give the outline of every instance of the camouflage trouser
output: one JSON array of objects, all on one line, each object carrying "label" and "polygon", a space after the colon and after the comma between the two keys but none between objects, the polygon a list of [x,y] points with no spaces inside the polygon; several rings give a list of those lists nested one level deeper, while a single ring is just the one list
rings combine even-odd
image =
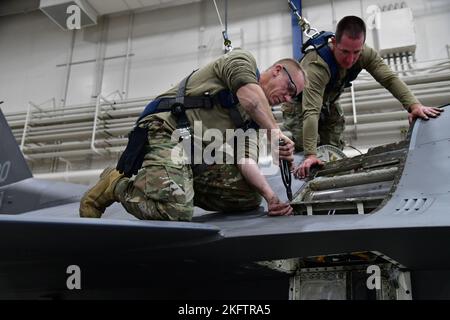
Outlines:
[{"label": "camouflage trouser", "polygon": [[[345,119],[343,111],[339,103],[338,102],[333,104],[328,108],[324,106],[321,111],[318,129],[318,145],[332,145],[342,149],[344,148],[345,144],[343,137],[343,133],[345,128]],[[296,151],[303,151],[303,111],[300,103],[290,104],[285,103],[282,107],[284,123],[283,124],[282,130],[287,130],[291,132],[295,143],[295,147]]]},{"label": "camouflage trouser", "polygon": [[260,195],[244,180],[236,165],[228,164],[216,164],[210,166],[202,173],[194,178],[194,188],[195,192],[194,201],[195,205],[206,210],[215,211],[223,211],[228,210],[236,212],[252,210],[258,208],[262,199]]},{"label": "camouflage trouser", "polygon": [[260,205],[261,198],[256,191],[247,184],[235,165],[211,165],[202,173],[194,177],[191,166],[178,162],[182,159],[173,156],[172,151],[177,144],[171,141],[171,132],[165,129],[162,122],[156,120],[148,124],[150,145],[144,161],[143,168],[132,179],[122,178],[117,184],[114,191],[115,197],[120,201],[127,211],[140,219],[147,220],[169,220],[190,221],[192,217],[194,204],[206,210],[219,211],[229,210],[234,211],[241,211],[255,209]]}]

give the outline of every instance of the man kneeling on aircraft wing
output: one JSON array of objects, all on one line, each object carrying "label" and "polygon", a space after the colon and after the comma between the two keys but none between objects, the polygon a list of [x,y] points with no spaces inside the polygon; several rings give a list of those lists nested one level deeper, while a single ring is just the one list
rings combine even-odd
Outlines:
[{"label": "man kneeling on aircraft wing", "polygon": [[236,49],[219,58],[182,80],[180,84],[159,96],[147,106],[129,137],[129,143],[118,164],[117,169],[108,168],[101,174],[99,182],[84,195],[80,204],[80,217],[101,217],[106,207],[116,201],[120,202],[128,212],[140,219],[190,221],[193,215],[193,205],[212,211],[246,211],[258,208],[263,197],[268,202],[268,214],[276,216],[292,214],[292,207],[287,203],[282,203],[272,189],[258,167],[257,161],[246,152],[241,159],[235,159],[235,164],[210,164],[197,171],[194,165],[178,162],[173,156],[173,151],[181,141],[173,138],[173,133],[179,131],[181,137],[191,135],[191,126],[200,121],[203,130],[214,129],[224,134],[227,129],[248,128],[268,129],[273,141],[283,140],[284,144],[279,147],[279,158],[293,163],[294,142],[282,134],[272,114],[270,106],[290,101],[302,91],[305,84],[305,75],[298,62],[289,58],[280,60],[260,74],[253,56],[247,51]]}]

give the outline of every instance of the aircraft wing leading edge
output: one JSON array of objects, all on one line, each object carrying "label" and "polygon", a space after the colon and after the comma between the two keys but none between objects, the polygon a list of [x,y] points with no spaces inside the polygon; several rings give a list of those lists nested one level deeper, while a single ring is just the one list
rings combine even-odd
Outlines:
[{"label": "aircraft wing leading edge", "polygon": [[[105,247],[115,248],[129,258],[135,254],[135,258],[143,260],[203,259],[217,259],[225,261],[251,261],[369,250],[380,251],[408,267],[419,267],[425,264],[434,265],[443,263],[450,266],[450,255],[436,257],[431,249],[450,244],[449,238],[450,216],[447,211],[450,206],[450,193],[446,177],[450,176],[449,154],[450,134],[450,112],[444,112],[439,118],[428,121],[418,120],[413,128],[405,167],[396,190],[389,201],[375,213],[362,215],[268,217],[263,210],[242,214],[227,213],[221,214],[207,214],[196,218],[194,223],[109,220],[105,219],[95,220],[75,218],[58,218],[56,214],[46,218],[44,213],[34,216],[0,216],[1,249],[8,259],[47,259],[60,253],[92,256],[100,252],[102,260],[110,255],[116,257],[116,250],[100,250]],[[76,210],[78,203],[52,208],[52,210]],[[414,202],[410,211],[405,209],[405,203]],[[414,209],[420,198],[425,205]]]}]

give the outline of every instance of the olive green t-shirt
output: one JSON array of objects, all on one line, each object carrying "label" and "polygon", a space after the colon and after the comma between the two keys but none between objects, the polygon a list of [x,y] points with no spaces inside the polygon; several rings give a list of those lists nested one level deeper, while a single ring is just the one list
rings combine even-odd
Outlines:
[{"label": "olive green t-shirt", "polygon": [[[301,109],[303,112],[303,145],[305,155],[316,154],[318,130],[318,125],[321,109],[323,104],[329,101],[332,101],[341,93],[335,90],[325,94],[325,89],[330,79],[331,75],[330,70],[326,62],[318,55],[316,51],[312,51],[307,53],[301,61],[302,66],[306,72],[308,80],[303,91]],[[383,60],[375,50],[365,44],[363,50],[355,65],[368,71],[378,82],[391,92],[391,94],[401,102],[405,109],[418,101],[402,80],[385,64]],[[347,73],[347,70],[339,67],[337,82],[339,88]]]},{"label": "olive green t-shirt", "polygon": [[[234,95],[243,86],[251,83],[258,84],[257,73],[257,67],[255,59],[251,53],[245,50],[239,49],[235,49],[232,51],[223,55],[214,61],[201,68],[192,74],[187,83],[185,96],[202,96],[209,95],[213,96],[224,89],[229,89]],[[226,129],[235,129],[236,127],[231,118],[229,109],[225,108],[216,103],[211,109],[204,108],[192,109],[185,111],[193,130],[195,121],[201,121],[202,135],[209,129],[215,129],[220,131],[223,137],[223,141],[226,141]],[[163,120],[167,129],[173,132],[176,128],[176,119],[169,111],[146,116],[141,122],[156,118]],[[157,97],[157,98],[168,97],[176,97],[179,84],[174,87]],[[250,118],[238,103],[237,107],[244,121]],[[203,142],[204,146],[210,142]]]}]

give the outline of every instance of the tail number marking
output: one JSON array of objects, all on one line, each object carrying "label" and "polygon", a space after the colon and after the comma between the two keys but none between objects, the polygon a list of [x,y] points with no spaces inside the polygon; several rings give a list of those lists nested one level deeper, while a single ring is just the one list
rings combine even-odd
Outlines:
[{"label": "tail number marking", "polygon": [[5,182],[8,177],[11,165],[11,162],[9,161],[4,162],[6,163],[0,163],[0,183]]}]

